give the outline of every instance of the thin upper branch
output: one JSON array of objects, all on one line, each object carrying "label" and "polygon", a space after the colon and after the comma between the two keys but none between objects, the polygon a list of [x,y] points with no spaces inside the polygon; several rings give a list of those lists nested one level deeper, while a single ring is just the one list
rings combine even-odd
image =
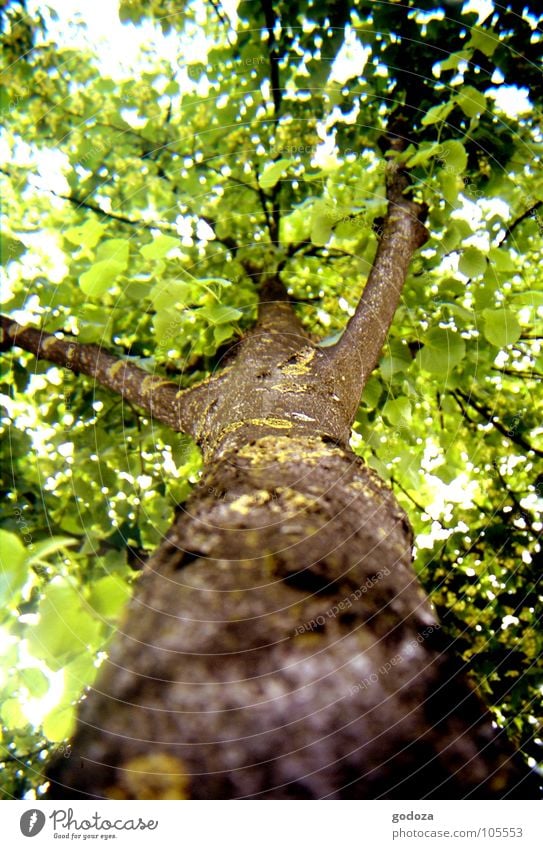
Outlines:
[{"label": "thin upper branch", "polygon": [[350,394],[355,411],[364,386],[377,363],[398,305],[413,253],[427,241],[428,233],[422,222],[426,214],[426,207],[407,198],[405,193],[409,185],[409,179],[404,169],[393,160],[387,164],[387,187],[388,209],[375,259],[362,296],[355,311],[338,343],[327,350],[334,371],[340,375],[346,391]]},{"label": "thin upper branch", "polygon": [[473,395],[458,390],[452,394],[463,411],[466,419],[473,422],[466,414],[462,406],[460,399],[461,399],[481,416],[487,423],[491,424],[500,434],[525,450],[532,452],[538,456],[543,457],[543,452],[536,448],[526,441],[522,435],[505,426],[488,407],[485,406],[481,401],[474,398]]},{"label": "thin upper branch", "polygon": [[277,21],[277,16],[271,0],[261,0],[261,5],[265,20],[266,27],[268,34],[268,50],[270,66],[270,84],[274,105],[274,117],[276,122],[278,121],[281,108],[282,98],[282,90],[280,85],[279,66],[279,53],[276,46],[275,29]]},{"label": "thin upper branch", "polygon": [[533,217],[538,221],[537,215],[538,211],[543,205],[543,201],[539,200],[534,203],[514,220],[506,229],[505,233],[495,247],[501,247],[515,230],[517,226],[527,219]]},{"label": "thin upper branch", "polygon": [[94,344],[80,344],[70,339],[62,338],[35,328],[22,326],[9,317],[1,316],[2,340],[0,344],[0,350],[6,351],[13,347],[18,347],[33,354],[40,359],[46,360],[76,373],[82,373],[94,378],[98,384],[119,394],[123,399],[144,409],[155,419],[159,420],[178,432],[182,431],[196,437],[198,432],[198,424],[203,411],[206,392],[202,390],[202,385],[183,391],[174,383],[159,375],[151,375],[136,365],[113,355]]},{"label": "thin upper branch", "polygon": [[52,190],[48,189],[46,191],[59,199],[64,200],[74,205],[78,208],[85,209],[103,217],[108,219],[135,227],[152,231],[156,229],[166,233],[172,233],[178,235],[177,229],[174,225],[163,223],[147,222],[137,219],[136,220],[122,214],[111,211],[104,210],[100,205],[88,200],[80,198],[74,195],[66,195],[57,193]]},{"label": "thin upper branch", "polygon": [[256,167],[257,179],[257,191],[263,212],[265,217],[266,223],[272,244],[278,244],[278,230],[275,229],[275,220],[270,212],[268,208],[268,202],[266,194],[260,186],[259,180],[258,167]]}]

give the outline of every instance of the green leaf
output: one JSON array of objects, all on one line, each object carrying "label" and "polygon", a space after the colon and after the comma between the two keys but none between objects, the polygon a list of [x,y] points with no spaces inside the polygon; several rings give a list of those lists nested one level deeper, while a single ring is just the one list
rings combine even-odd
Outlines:
[{"label": "green leaf", "polygon": [[13,604],[17,599],[20,591],[25,583],[28,576],[28,569],[26,563],[27,550],[17,535],[8,531],[0,530],[0,605]]},{"label": "green leaf", "polygon": [[79,330],[78,341],[82,343],[90,343],[103,341],[109,334],[107,331],[107,327],[110,317],[103,307],[89,302],[84,305],[79,311],[78,322]]},{"label": "green leaf", "polygon": [[465,354],[465,343],[460,335],[449,329],[436,327],[429,330],[423,339],[424,346],[418,353],[416,358],[419,366],[426,371],[436,374],[445,375],[457,365],[463,358]]},{"label": "green leaf", "polygon": [[341,330],[323,338],[317,343],[318,347],[324,348],[333,346],[340,340],[343,334],[344,330],[342,328]]},{"label": "green leaf", "polygon": [[484,324],[483,332],[486,339],[492,344],[501,348],[514,343],[518,340],[521,334],[521,327],[514,313],[506,308],[495,310],[487,309],[483,310]]},{"label": "green leaf", "polygon": [[98,261],[111,260],[121,265],[126,268],[129,256],[129,243],[127,239],[122,239],[117,238],[106,240],[100,243],[96,252],[96,258]]},{"label": "green leaf", "polygon": [[179,335],[182,324],[182,315],[173,309],[161,309],[155,316],[153,322],[155,337],[160,344],[165,344],[171,340],[172,343]]},{"label": "green leaf", "polygon": [[115,576],[107,576],[100,579],[93,585],[89,594],[89,603],[97,613],[107,619],[115,619],[122,613],[131,595],[131,587],[124,581]]},{"label": "green leaf", "polygon": [[98,672],[93,656],[88,653],[80,654],[64,666],[63,670],[64,680],[64,689],[62,699],[64,704],[70,703],[74,699],[78,698],[84,687],[92,683]]},{"label": "green leaf", "polygon": [[88,297],[101,297],[115,282],[120,274],[125,268],[125,264],[111,260],[104,260],[96,263],[86,272],[79,277],[79,284],[81,289]]},{"label": "green leaf", "polygon": [[485,308],[490,307],[496,303],[496,293],[499,285],[495,274],[492,274],[492,280],[486,271],[481,284],[479,282],[475,290],[474,305],[476,311],[481,311]]},{"label": "green leaf", "polygon": [[102,625],[87,611],[81,596],[72,584],[61,578],[55,578],[47,587],[38,609],[39,617],[37,624],[30,626],[27,631],[29,649],[33,656],[44,660],[51,669],[57,670],[63,667],[67,661],[81,653],[96,650],[101,643]]},{"label": "green leaf", "polygon": [[383,386],[376,376],[370,378],[370,379],[364,388],[362,396],[362,402],[371,409],[374,409],[378,403],[382,394]]},{"label": "green leaf", "polygon": [[474,315],[472,311],[467,309],[460,304],[453,302],[448,302],[444,301],[442,305],[451,313],[456,316],[456,326],[459,327],[459,320],[463,325],[467,323],[472,324],[473,322]]},{"label": "green leaf", "polygon": [[49,691],[49,680],[42,670],[36,667],[28,667],[19,671],[19,676],[23,685],[28,689],[31,698],[42,698]]},{"label": "green leaf", "polygon": [[420,488],[420,459],[417,454],[410,450],[400,450],[398,453],[397,467],[401,472],[402,476],[405,476],[410,486],[416,490]]},{"label": "green leaf", "polygon": [[498,272],[509,272],[517,270],[517,264],[513,258],[506,249],[494,248],[489,249],[489,259]]},{"label": "green leaf", "polygon": [[43,733],[50,741],[59,742],[72,736],[75,729],[76,715],[76,708],[72,705],[62,705],[56,707],[45,716],[43,723]]},{"label": "green leaf", "polygon": [[[463,219],[455,219],[449,222],[448,227],[441,240],[441,248],[444,254],[445,254],[453,250],[466,238],[471,235],[473,231],[468,223]],[[464,288],[464,284],[461,284],[462,291]]]},{"label": "green leaf", "polygon": [[480,276],[485,272],[487,265],[487,261],[485,256],[478,248],[470,246],[464,250],[460,258],[458,267],[460,272],[469,278]]},{"label": "green leaf", "polygon": [[166,279],[157,281],[152,290],[151,298],[154,308],[158,311],[178,306],[185,306],[193,302],[194,296],[194,287],[185,282]]},{"label": "green leaf", "polygon": [[405,372],[412,365],[412,358],[409,350],[401,345],[395,344],[391,340],[390,347],[390,353],[383,357],[379,365],[379,369],[384,379],[388,382],[392,379],[394,375],[400,372]]},{"label": "green leaf", "polygon": [[0,717],[4,725],[9,728],[23,728],[28,724],[28,720],[23,712],[19,699],[11,698],[4,701],[0,708]]},{"label": "green leaf", "polygon": [[13,237],[3,233],[0,233],[0,264],[5,265],[14,260],[18,260],[23,255],[26,250],[26,246],[19,240]]},{"label": "green leaf", "polygon": [[163,259],[173,248],[179,248],[181,243],[181,237],[175,237],[164,234],[156,236],[152,242],[141,247],[139,252],[147,259]]},{"label": "green leaf", "polygon": [[212,324],[223,324],[235,321],[242,317],[243,314],[241,310],[228,306],[220,304],[200,308],[196,312]]},{"label": "green leaf", "polygon": [[27,559],[27,564],[31,565],[35,564],[48,565],[48,559],[51,555],[68,547],[76,545],[79,541],[71,537],[52,537],[34,544],[33,548]]},{"label": "green leaf", "polygon": [[93,217],[80,226],[69,228],[62,233],[63,237],[71,243],[77,246],[81,246],[89,249],[94,248],[99,241],[106,227]]},{"label": "green leaf", "polygon": [[328,241],[331,235],[332,229],[334,225],[334,216],[329,207],[323,200],[317,200],[313,206],[311,220],[311,240],[314,245],[319,246],[324,246]]},{"label": "green leaf", "polygon": [[259,178],[259,185],[264,190],[268,190],[274,187],[282,176],[294,162],[294,160],[290,158],[286,159],[280,159],[277,161],[266,166]]},{"label": "green leaf", "polygon": [[421,122],[423,126],[427,126],[444,121],[455,106],[454,101],[447,101],[446,103],[440,104],[430,108],[423,118]]},{"label": "green leaf", "polygon": [[441,150],[441,145],[438,143],[425,143],[420,146],[416,153],[407,160],[407,167],[411,168],[418,165],[422,165],[429,161],[433,157],[439,154]]},{"label": "green leaf", "polygon": [[473,87],[468,85],[461,88],[456,98],[458,103],[464,114],[471,118],[477,117],[486,110],[486,97]]},{"label": "green leaf", "polygon": [[457,70],[459,65],[463,62],[471,60],[472,55],[472,51],[466,49],[453,53],[444,60],[439,63],[441,70]]},{"label": "green leaf", "polygon": [[404,426],[410,423],[412,416],[411,404],[406,396],[398,397],[400,398],[388,400],[383,407],[382,413],[393,426]]},{"label": "green leaf", "polygon": [[441,145],[440,156],[444,163],[444,167],[448,170],[454,172],[458,175],[462,174],[466,169],[468,161],[468,156],[464,146],[459,140],[448,140]]},{"label": "green leaf", "polygon": [[500,43],[500,37],[491,30],[489,30],[477,27],[473,27],[470,32],[470,41],[468,42],[468,46],[478,50],[488,57],[491,57]]},{"label": "green leaf", "polygon": [[535,308],[543,305],[543,291],[531,290],[526,290],[524,291],[515,293],[509,297],[517,303]]},{"label": "green leaf", "polygon": [[454,205],[457,200],[460,190],[463,184],[461,180],[456,173],[446,171],[442,168],[438,173],[438,179],[444,198],[449,204]]},{"label": "green leaf", "polygon": [[235,327],[228,323],[226,324],[219,325],[214,328],[213,336],[214,340],[217,345],[221,345],[225,341],[233,336],[235,332]]}]

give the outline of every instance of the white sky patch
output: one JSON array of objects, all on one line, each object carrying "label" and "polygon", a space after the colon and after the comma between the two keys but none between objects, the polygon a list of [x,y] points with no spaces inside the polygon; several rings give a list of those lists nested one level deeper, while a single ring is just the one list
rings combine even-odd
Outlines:
[{"label": "white sky patch", "polygon": [[346,26],[345,40],[332,66],[329,80],[343,84],[350,79],[361,74],[371,53],[371,48],[363,46],[358,39],[355,31],[350,26]]},{"label": "white sky patch", "polygon": [[50,191],[56,194],[70,194],[70,186],[65,176],[65,172],[70,170],[69,162],[67,157],[59,151],[41,151],[36,154],[37,173],[33,176],[29,176],[29,184],[40,190]]},{"label": "white sky patch", "polygon": [[200,219],[197,223],[196,232],[197,238],[201,241],[211,241],[216,238],[214,232],[210,226],[204,221]]},{"label": "white sky patch", "polygon": [[483,224],[483,214],[481,209],[478,204],[470,200],[462,194],[463,205],[461,209],[454,211],[451,216],[451,220],[456,218],[466,220],[475,231]]},{"label": "white sky patch", "polygon": [[37,662],[35,658],[28,652],[25,640],[20,645],[19,653],[21,660],[21,666],[39,669],[49,679],[49,689],[45,696],[38,698],[31,698],[26,701],[21,700],[21,708],[30,723],[36,727],[40,726],[47,714],[57,706],[63,695],[65,683],[64,668],[56,672],[49,669],[45,664]]},{"label": "white sky patch", "polygon": [[[40,670],[47,678],[49,682],[49,689],[45,696],[38,698],[20,699],[19,704],[21,710],[29,722],[36,727],[40,726],[46,715],[60,702],[64,689],[64,670],[54,672],[30,654],[25,640],[21,641],[4,629],[0,629],[0,653],[5,654],[18,642],[19,669],[35,668]],[[4,673],[7,674],[8,670],[4,668]]]},{"label": "white sky patch", "polygon": [[[477,481],[470,481],[467,475],[462,473],[449,484],[444,484],[439,477],[426,473],[426,482],[431,492],[431,501],[425,508],[425,513],[433,519],[431,527],[428,533],[418,534],[415,541],[416,549],[431,549],[437,540],[446,540],[455,529],[442,527],[440,519],[450,524],[452,518],[452,505],[459,504],[464,508],[468,509],[473,506],[473,499],[477,492],[478,486]],[[462,529],[462,523],[459,523],[459,529]]]},{"label": "white sky patch", "polygon": [[494,9],[494,2],[491,0],[468,0],[470,1],[463,6],[462,10],[464,14],[468,12],[476,12],[479,16],[478,23],[480,23],[493,13]]},{"label": "white sky patch", "polygon": [[[31,14],[39,10],[44,14],[47,24],[47,39],[55,41],[60,45],[76,49],[89,49],[96,52],[99,67],[104,75],[119,79],[126,76],[132,68],[155,64],[155,58],[144,56],[151,44],[161,57],[176,64],[179,53],[179,36],[173,31],[166,36],[153,22],[144,20],[138,25],[122,24],[119,17],[117,0],[50,0],[46,5],[36,0],[32,0],[28,5]],[[49,18],[47,6],[53,9],[59,17],[56,21]]]},{"label": "white sky patch", "polygon": [[518,625],[520,620],[515,616],[511,615],[507,615],[503,617],[501,625],[501,629],[504,630],[513,625]]},{"label": "white sky patch", "polygon": [[500,109],[510,117],[517,117],[524,114],[530,114],[533,110],[533,106],[529,99],[529,90],[524,88],[518,88],[515,86],[501,86],[498,88],[492,88],[485,93],[494,100]]},{"label": "white sky patch", "polygon": [[[311,161],[312,166],[319,168],[325,172],[333,171],[340,167],[341,163],[338,157],[338,153],[335,140],[335,133],[334,133],[323,138],[323,139],[316,149],[315,153]],[[319,135],[323,136],[318,127]]]},{"label": "white sky patch", "polygon": [[[209,86],[204,75],[199,83],[190,66],[205,62],[213,43],[202,27],[193,29],[187,36],[182,36],[174,28],[166,35],[154,20],[143,19],[137,24],[120,22],[117,0],[50,0],[46,6],[38,0],[30,0],[28,7],[31,14],[39,10],[45,19],[47,30],[44,41],[56,43],[60,49],[65,48],[87,50],[95,56],[95,65],[102,75],[118,81],[132,79],[137,83],[137,76],[146,71],[155,71],[159,63],[169,65],[170,69],[166,69],[167,77],[156,78],[153,84],[160,93],[171,80],[178,83],[180,94],[196,90],[203,98],[207,95]],[[137,129],[145,124],[146,118],[138,117],[133,110],[126,110],[123,116],[129,125]],[[237,23],[236,0],[225,0],[223,6],[233,24]],[[197,17],[203,22],[207,13],[204,0],[196,0]],[[58,20],[52,20],[48,12],[49,7],[58,15]],[[180,97],[174,95],[173,102],[176,108],[180,108]]]}]

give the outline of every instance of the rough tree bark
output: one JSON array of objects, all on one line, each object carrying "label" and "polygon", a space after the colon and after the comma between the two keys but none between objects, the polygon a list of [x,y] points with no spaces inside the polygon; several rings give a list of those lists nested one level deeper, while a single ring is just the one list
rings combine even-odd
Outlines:
[{"label": "rough tree bark", "polygon": [[536,798],[537,783],[494,725],[443,638],[433,610],[418,583],[411,565],[412,532],[407,518],[387,486],[349,449],[349,438],[361,391],[376,363],[397,305],[410,259],[426,238],[423,207],[408,198],[406,173],[390,162],[387,175],[388,210],[374,265],[357,309],[336,346],[320,349],[304,331],[291,308],[278,275],[262,273],[260,317],[220,373],[186,393],[94,347],[79,345],[3,319],[3,349],[16,345],[49,360],[88,374],[176,429],[190,433],[204,451],[204,476],[147,566],[97,683],[82,703],[70,760],[62,758],[49,772],[51,798]]}]

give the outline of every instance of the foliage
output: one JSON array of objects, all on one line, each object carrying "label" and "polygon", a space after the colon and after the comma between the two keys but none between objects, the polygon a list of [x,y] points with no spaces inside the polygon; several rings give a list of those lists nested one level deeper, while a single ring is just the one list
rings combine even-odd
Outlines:
[{"label": "foliage", "polygon": [[[53,36],[58,23],[46,8],[34,15],[15,2],[3,8],[3,93],[4,211],[1,246],[5,280],[5,310],[19,320],[104,346],[186,386],[220,366],[226,350],[254,320],[259,270],[279,269],[305,325],[325,344],[340,332],[358,299],[376,248],[379,220],[384,211],[383,158],[386,137],[402,136],[417,195],[428,203],[430,240],[414,261],[381,363],[364,391],[352,444],[397,491],[416,525],[419,574],[488,702],[529,757],[539,759],[542,673],[540,511],[543,491],[541,431],[534,405],[543,372],[538,281],[543,231],[540,112],[543,91],[536,63],[542,39],[534,4],[511,2],[483,20],[458,3],[308,2],[245,3],[227,13],[219,4],[156,2],[149,4],[123,0],[120,11],[127,43],[137,43],[146,24],[145,49],[133,66],[104,70],[99,52]],[[16,350],[5,358],[2,372],[3,436],[2,635],[6,648],[0,669],[5,797],[20,796],[34,787],[32,767],[70,735],[76,698],[91,681],[131,589],[140,558],[157,544],[198,477],[200,458],[194,446],[85,379]],[[507,111],[504,94],[518,102],[530,87],[525,110]],[[28,719],[45,698],[49,707],[35,722]]]}]

